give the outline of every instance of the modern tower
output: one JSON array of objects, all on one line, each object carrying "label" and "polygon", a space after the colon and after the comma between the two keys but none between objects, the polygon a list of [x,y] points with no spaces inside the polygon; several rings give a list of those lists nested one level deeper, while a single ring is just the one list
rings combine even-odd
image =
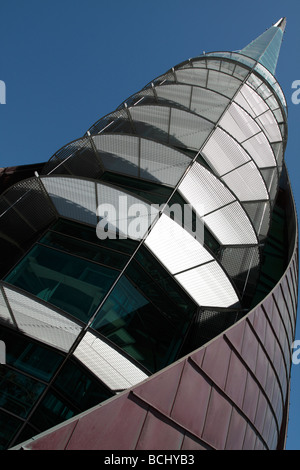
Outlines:
[{"label": "modern tower", "polygon": [[6,344],[6,364],[0,365],[0,444],[3,449],[111,449],[115,450],[284,449],[287,429],[291,362],[296,319],[298,280],[298,238],[296,212],[284,158],[287,136],[287,103],[274,75],[285,26],[284,17],[241,51],[206,53],[175,66],[123,102],[116,110],[98,120],[81,138],[64,146],[43,165],[3,170],[0,203],[0,321],[0,340]]}]

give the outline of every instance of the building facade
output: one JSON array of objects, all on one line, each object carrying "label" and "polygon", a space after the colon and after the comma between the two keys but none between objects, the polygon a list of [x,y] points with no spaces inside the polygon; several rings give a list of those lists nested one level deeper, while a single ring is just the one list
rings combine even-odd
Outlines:
[{"label": "building facade", "polygon": [[0,444],[2,448],[49,449],[160,449],[169,450],[214,449],[284,449],[287,424],[291,360],[297,308],[298,270],[298,239],[296,213],[284,158],[287,136],[287,108],[284,95],[274,76],[286,20],[282,19],[239,52],[213,52],[185,61],[154,80],[92,126],[83,137],[66,145],[42,165],[4,172],[3,191],[0,197],[1,282],[0,299],[1,340],[6,344],[6,363],[0,367]]}]

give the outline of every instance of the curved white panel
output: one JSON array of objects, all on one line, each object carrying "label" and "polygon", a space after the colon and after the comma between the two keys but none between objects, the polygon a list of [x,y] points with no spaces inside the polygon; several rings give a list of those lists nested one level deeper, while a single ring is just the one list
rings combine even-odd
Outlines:
[{"label": "curved white panel", "polygon": [[[171,108],[166,106],[150,105],[146,106],[132,106],[129,110],[138,134],[145,135],[148,133],[155,138],[164,142],[167,142],[173,145],[180,143],[189,148],[198,150],[205,140],[213,128],[213,124],[201,117],[192,113],[175,108]],[[149,131],[146,126],[150,127]]]},{"label": "curved white panel", "polygon": [[235,103],[236,102],[247,111],[250,113],[253,118],[254,118],[263,113],[269,109],[264,101],[251,87],[246,84],[244,84],[234,99]]},{"label": "curved white panel", "polygon": [[247,150],[259,168],[271,167],[276,165],[274,154],[270,145],[265,135],[261,131],[259,134],[255,135],[243,143],[243,147]]},{"label": "curved white panel", "polygon": [[221,244],[242,244],[257,243],[257,238],[249,219],[242,207],[231,192],[224,185],[221,181],[205,168],[195,161],[190,170],[184,178],[178,188],[183,197],[190,203],[197,213],[204,221]]},{"label": "curved white panel", "polygon": [[197,162],[195,162],[190,169],[180,184],[178,188],[179,191],[188,202],[192,205],[199,216],[202,216],[223,206],[235,200],[235,198],[219,179]]},{"label": "curved white panel", "polygon": [[246,151],[242,148],[240,144],[236,141],[226,132],[218,127],[211,136],[201,152],[208,164],[215,170],[217,174],[221,176],[239,166],[250,160],[250,158]]},{"label": "curved white panel", "polygon": [[101,134],[92,137],[100,157],[105,168],[111,171],[127,174],[134,177],[139,177],[163,184],[175,186],[189,164],[191,160],[186,155],[168,146],[155,141],[142,138],[137,136],[125,135],[119,135],[113,134]]},{"label": "curved white panel", "polygon": [[238,105],[236,103],[232,103],[228,109],[224,114],[219,123],[220,127],[224,129],[231,135],[240,142],[244,141],[260,131],[261,130],[257,123],[253,119],[249,114]]},{"label": "curved white panel", "polygon": [[255,165],[252,160],[244,165],[234,170],[222,177],[222,179],[233,192],[240,201],[246,201],[265,200],[270,199],[263,179],[259,171]]},{"label": "curved white panel", "polygon": [[195,301],[199,306],[212,307],[223,307],[238,306],[239,300],[229,280],[222,269],[215,260],[204,265],[179,274],[175,276],[177,280]]},{"label": "curved white panel", "polygon": [[91,224],[96,225],[96,204],[95,185],[92,181],[57,176],[55,177],[40,177],[59,214],[63,216]]},{"label": "curved white panel", "polygon": [[148,236],[145,240],[145,244],[166,268],[173,274],[213,260],[213,258],[199,241],[194,238],[182,227],[176,222],[163,213],[160,218],[156,223]]},{"label": "curved white panel", "polygon": [[211,231],[221,244],[227,245],[240,244],[257,244],[257,238],[253,228],[248,218],[239,202],[236,201],[210,214],[203,217],[203,219]]},{"label": "curved white panel", "polygon": [[112,390],[123,390],[135,385],[148,377],[147,375],[121,354],[104,342],[90,332],[87,332],[77,347],[74,352],[74,356],[78,359],[94,374]]},{"label": "curved white panel", "polygon": [[23,333],[29,336],[61,350],[65,352],[68,352],[82,329],[78,324],[53,310],[51,308],[9,288],[5,287],[4,290],[18,327]]},{"label": "curved white panel", "polygon": [[[77,221],[88,223],[97,227],[96,232],[99,238],[113,237],[119,232],[122,236],[141,240],[147,232],[149,227],[158,213],[158,209],[135,197],[116,188],[109,185],[93,182],[83,179],[69,177],[69,178],[57,176],[55,177],[42,177],[41,179],[59,214]],[[107,222],[109,226],[110,235],[108,235],[104,232]],[[97,216],[100,218],[99,222]]]}]

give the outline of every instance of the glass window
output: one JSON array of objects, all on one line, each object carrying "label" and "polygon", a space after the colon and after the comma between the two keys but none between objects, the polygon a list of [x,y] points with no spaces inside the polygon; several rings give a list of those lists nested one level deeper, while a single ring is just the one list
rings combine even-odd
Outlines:
[{"label": "glass window", "polygon": [[80,412],[80,410],[68,403],[66,403],[64,399],[51,392],[48,392],[37,409],[34,413],[30,420],[30,423],[38,428],[40,432],[48,429],[66,420],[71,418]]},{"label": "glass window", "polygon": [[54,383],[54,387],[69,398],[72,402],[75,405],[82,411],[86,410],[113,396],[113,393],[108,388],[103,385],[90,374],[89,374],[81,367],[73,361],[68,361],[61,370]]},{"label": "glass window", "polygon": [[118,271],[104,267],[88,261],[77,258],[69,254],[65,253],[40,245],[35,245],[25,257],[13,270],[6,278],[5,281],[13,285],[33,294],[39,298],[44,300],[69,313],[82,321],[87,321],[93,313],[117,277]]},{"label": "glass window", "polygon": [[50,228],[55,231],[63,233],[63,234],[72,236],[81,240],[96,244],[100,247],[104,249],[113,249],[129,255],[132,254],[138,245],[137,241],[129,239],[109,239],[101,240],[97,237],[95,227],[92,227],[74,222],[64,219],[60,219]]},{"label": "glass window", "polygon": [[45,381],[49,381],[63,360],[63,356],[30,340],[24,335],[20,336],[14,332],[2,328],[0,335],[0,339],[4,341],[6,345],[6,363],[14,367]]},{"label": "glass window", "polygon": [[[134,276],[139,289],[124,275],[117,284],[93,322],[92,327],[116,344],[150,371],[155,372],[173,361],[178,353],[187,329],[189,322],[184,315],[161,294],[149,278],[146,284],[141,268],[133,272],[133,268],[128,271],[128,276]],[[148,296],[157,302],[151,302]]]},{"label": "glass window", "polygon": [[22,421],[15,418],[9,415],[4,412],[0,411],[0,450],[6,450],[9,446],[11,441],[16,433],[20,427],[22,423]]},{"label": "glass window", "polygon": [[14,370],[9,369],[7,366],[2,365],[0,369],[0,407],[17,415],[23,418],[26,418],[45,388],[45,385]]},{"label": "glass window", "polygon": [[50,231],[45,236],[41,238],[39,242],[54,248],[79,256],[88,260],[108,266],[112,266],[118,269],[122,269],[128,261],[129,257],[114,251],[103,248],[98,245],[94,245],[87,242],[76,239],[72,237]]}]

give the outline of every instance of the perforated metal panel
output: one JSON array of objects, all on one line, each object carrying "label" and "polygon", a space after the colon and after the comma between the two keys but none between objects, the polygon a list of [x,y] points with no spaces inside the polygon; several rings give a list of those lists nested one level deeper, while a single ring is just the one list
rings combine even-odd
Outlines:
[{"label": "perforated metal panel", "polygon": [[247,162],[246,164],[234,170],[222,177],[222,181],[224,181],[233,192],[240,201],[259,200],[265,200],[269,199],[269,195],[263,179],[260,173],[257,168],[253,162]]},{"label": "perforated metal panel", "polygon": [[238,202],[234,202],[210,214],[203,217],[204,221],[215,236],[220,242],[220,243],[225,245],[232,244],[257,244],[257,238],[253,228],[247,216]]},{"label": "perforated metal panel", "polygon": [[195,209],[199,216],[202,216],[235,200],[234,196],[230,192],[213,174],[197,162],[195,162],[192,166],[189,171],[180,184],[178,188],[179,191],[183,196]]},{"label": "perforated metal panel", "polygon": [[214,261],[176,275],[175,277],[192,297],[199,306],[228,307],[235,305],[238,306],[239,302],[238,298],[228,278],[217,262]]},{"label": "perforated metal panel", "polygon": [[112,390],[122,390],[130,387],[146,379],[147,375],[131,362],[113,348],[90,332],[87,332],[77,347],[74,352],[74,356],[78,359],[94,374]]},{"label": "perforated metal panel", "polygon": [[202,150],[202,154],[211,167],[215,170],[217,174],[221,176],[239,166],[250,160],[250,158],[246,151],[227,133],[223,130],[217,127]]},{"label": "perforated metal panel", "polygon": [[173,274],[213,260],[213,258],[207,251],[201,243],[204,240],[197,240],[190,235],[185,229],[166,215],[162,213],[162,215],[155,225],[146,239],[145,244],[166,268]]},{"label": "perforated metal panel", "polygon": [[4,290],[18,327],[20,331],[29,336],[58,349],[67,352],[71,347],[78,336],[82,328],[77,324],[49,307],[9,288],[5,287]]},{"label": "perforated metal panel", "polygon": [[95,190],[95,183],[90,181],[72,178],[58,177],[41,177],[42,181],[58,212],[62,216],[90,224],[95,225],[97,221],[96,216],[96,210],[97,208]]}]

